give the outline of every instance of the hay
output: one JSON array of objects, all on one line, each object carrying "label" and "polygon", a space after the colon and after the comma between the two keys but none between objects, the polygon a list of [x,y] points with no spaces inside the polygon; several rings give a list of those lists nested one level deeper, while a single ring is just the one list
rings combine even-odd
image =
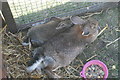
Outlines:
[{"label": "hay", "polygon": [[118,41],[119,39],[120,41],[120,37],[114,40],[115,41],[110,41],[106,46],[107,49],[108,47],[109,46],[114,43]]},{"label": "hay", "polygon": [[29,47],[25,47],[21,45],[23,37],[25,37],[21,34],[23,33],[15,34],[13,34],[9,32],[7,34],[4,30],[3,35],[2,41],[3,43],[3,47],[2,45],[3,49],[3,56],[7,66],[7,70],[8,78],[12,77],[15,78],[26,78],[34,76],[36,73],[35,71],[32,75],[31,73],[31,75],[26,72],[26,65],[28,64],[26,64],[29,59],[30,59],[29,57],[30,53],[29,55],[30,52],[28,48]]}]

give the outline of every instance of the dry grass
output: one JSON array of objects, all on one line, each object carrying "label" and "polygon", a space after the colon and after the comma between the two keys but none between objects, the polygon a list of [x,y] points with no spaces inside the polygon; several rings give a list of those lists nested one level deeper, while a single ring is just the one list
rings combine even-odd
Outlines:
[{"label": "dry grass", "polygon": [[17,78],[19,77],[23,78],[21,77],[28,77],[28,75],[25,70],[26,64],[26,63],[29,59],[29,55],[30,51],[26,48],[28,47],[23,47],[21,44],[22,38],[22,34],[20,33],[15,35],[9,32],[10,33],[3,32],[3,56],[6,63],[8,76],[9,77]]}]

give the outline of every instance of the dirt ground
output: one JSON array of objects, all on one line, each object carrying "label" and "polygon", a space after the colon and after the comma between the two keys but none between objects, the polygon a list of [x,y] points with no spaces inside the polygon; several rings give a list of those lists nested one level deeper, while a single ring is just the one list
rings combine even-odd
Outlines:
[{"label": "dirt ground", "polygon": [[[118,11],[116,7],[115,9],[111,9],[106,11],[99,14],[95,14],[91,17],[93,17],[99,21],[99,24],[102,30],[108,23],[108,28],[101,34],[95,42],[86,47],[86,48],[82,54],[83,55],[80,55],[70,64],[71,65],[64,68],[61,68],[56,71],[56,73],[62,75],[63,77],[72,78],[82,78],[79,76],[79,72],[81,71],[84,64],[89,61],[92,60],[96,59],[101,61],[105,63],[107,66],[109,70],[109,78],[117,78],[118,76],[118,43],[116,39],[118,38],[118,34],[120,31],[119,29],[118,31]],[[3,52],[3,58],[7,67],[7,71],[8,77],[19,78],[26,78],[30,77],[35,78],[42,78],[42,79],[46,77],[45,75],[39,75],[36,71],[30,74],[27,73],[25,69],[26,67],[26,62],[30,59],[29,57],[30,49],[29,51],[28,47],[24,47],[21,45],[23,37],[26,36],[21,32],[16,34],[8,33],[7,34],[4,30],[3,35],[2,42],[3,42],[2,46]],[[112,44],[108,45],[107,49],[106,47],[106,44],[112,43],[110,42],[114,42]]]}]

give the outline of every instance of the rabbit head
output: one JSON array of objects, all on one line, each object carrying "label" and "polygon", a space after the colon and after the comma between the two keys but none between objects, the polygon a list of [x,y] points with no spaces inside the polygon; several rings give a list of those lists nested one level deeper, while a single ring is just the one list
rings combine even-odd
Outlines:
[{"label": "rabbit head", "polygon": [[74,24],[76,24],[74,25],[78,27],[74,29],[77,29],[76,33],[77,31],[81,34],[77,35],[82,39],[88,42],[92,42],[97,38],[98,32],[98,21],[92,18],[88,18],[87,20],[84,20],[77,16],[74,17],[74,16],[70,18],[73,23]]},{"label": "rabbit head", "polygon": [[64,19],[56,17],[52,17],[51,20],[55,21],[59,21],[60,22],[56,27],[56,29],[68,28],[72,26],[73,24],[70,19],[69,17],[63,18]]}]

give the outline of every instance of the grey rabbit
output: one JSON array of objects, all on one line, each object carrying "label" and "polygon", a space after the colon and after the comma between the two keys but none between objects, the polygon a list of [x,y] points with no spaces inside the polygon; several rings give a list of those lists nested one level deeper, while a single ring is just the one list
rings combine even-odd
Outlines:
[{"label": "grey rabbit", "polygon": [[82,21],[81,23],[81,18],[77,16],[72,16],[70,19],[74,25],[74,26],[70,28],[66,31],[59,34],[48,41],[41,47],[36,48],[33,52],[34,55],[33,56],[32,61],[31,59],[29,66],[28,64],[27,71],[29,72],[33,72],[31,71],[37,70],[39,73],[41,70],[43,71],[47,74],[49,78],[58,78],[60,77],[53,72],[53,71],[57,69],[57,68],[64,67],[70,64],[76,57],[77,55],[82,53],[85,47],[85,46],[94,41],[97,37],[99,31],[98,30],[98,21],[94,20],[96,19],[89,18],[86,20],[82,20],[83,22]]},{"label": "grey rabbit", "polygon": [[54,17],[52,17],[50,21],[47,23],[38,25],[34,27],[33,27],[30,29],[29,30],[27,33],[27,35],[24,39],[23,41],[23,45],[28,45],[29,41],[30,41],[33,47],[39,47],[43,45],[43,44],[54,36],[64,31],[68,28],[72,26],[73,24],[69,18],[63,18],[65,19]]}]

